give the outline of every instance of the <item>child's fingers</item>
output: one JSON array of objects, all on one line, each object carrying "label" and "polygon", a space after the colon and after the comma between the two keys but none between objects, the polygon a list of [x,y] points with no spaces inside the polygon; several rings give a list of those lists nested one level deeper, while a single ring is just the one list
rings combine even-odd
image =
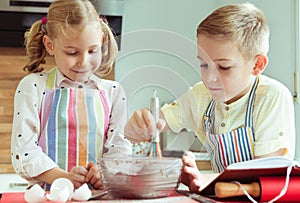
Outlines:
[{"label": "child's fingers", "polygon": [[166,121],[162,119],[159,119],[157,125],[157,129],[158,127],[159,131],[161,131],[165,128],[166,124]]},{"label": "child's fingers", "polygon": [[89,170],[86,176],[86,180],[87,182],[91,182],[92,179],[99,180],[100,178],[100,173],[99,173],[97,165],[93,165]]},{"label": "child's fingers", "polygon": [[101,189],[103,185],[101,180],[97,180],[99,181],[95,181],[97,182],[93,184],[93,186],[94,188],[99,190],[100,189]]},{"label": "child's fingers", "polygon": [[76,166],[78,167],[73,167],[70,172],[71,173],[83,176],[86,176],[88,172],[88,171],[85,167],[81,166]]},{"label": "child's fingers", "polygon": [[93,162],[89,162],[87,165],[86,169],[88,170],[95,165],[94,164]]},{"label": "child's fingers", "polygon": [[183,168],[183,172],[187,174],[189,174],[187,175],[191,178],[189,179],[198,179],[199,181],[200,177],[200,173],[198,169],[194,167],[184,166]]},{"label": "child's fingers", "polygon": [[182,161],[184,166],[188,166],[190,167],[197,168],[198,171],[197,165],[195,159],[195,157],[193,153],[189,151],[187,151],[187,153],[186,151],[182,157]]}]

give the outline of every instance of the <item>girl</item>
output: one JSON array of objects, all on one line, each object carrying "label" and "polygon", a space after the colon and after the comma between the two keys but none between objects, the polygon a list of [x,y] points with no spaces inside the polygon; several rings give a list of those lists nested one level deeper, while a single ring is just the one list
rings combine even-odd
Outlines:
[{"label": "girl", "polygon": [[[117,46],[113,35],[106,22],[100,19],[98,14],[89,0],[57,0],[50,5],[47,17],[34,23],[29,31],[25,32],[25,42],[29,63],[23,68],[27,71],[32,73],[23,78],[20,82],[16,90],[14,106],[15,111],[13,125],[11,144],[12,160],[13,166],[16,172],[31,183],[50,184],[56,179],[62,177],[70,179],[76,188],[85,183],[89,183],[97,189],[102,185],[96,162],[98,157],[105,156],[129,156],[131,152],[131,145],[122,134],[127,115],[125,93],[121,85],[117,82],[101,79],[96,75],[104,75],[110,71],[117,52]],[[55,58],[56,67],[47,72],[43,72],[39,65],[43,63],[47,53]]]}]

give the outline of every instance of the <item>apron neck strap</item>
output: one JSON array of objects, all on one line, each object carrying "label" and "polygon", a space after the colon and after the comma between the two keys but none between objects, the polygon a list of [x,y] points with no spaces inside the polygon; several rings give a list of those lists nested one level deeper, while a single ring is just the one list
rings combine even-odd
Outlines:
[{"label": "apron neck strap", "polygon": [[51,68],[50,73],[47,81],[46,88],[47,89],[55,89],[55,83],[56,73],[57,67],[56,67],[52,69]]}]

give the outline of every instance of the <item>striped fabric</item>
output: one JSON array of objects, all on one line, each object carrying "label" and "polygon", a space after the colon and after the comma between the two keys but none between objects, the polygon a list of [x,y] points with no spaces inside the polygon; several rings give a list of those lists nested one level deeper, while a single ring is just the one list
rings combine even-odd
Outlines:
[{"label": "striped fabric", "polygon": [[254,84],[249,95],[246,113],[245,122],[245,126],[224,134],[215,135],[213,130],[214,126],[213,124],[214,118],[213,119],[214,113],[215,102],[213,99],[210,103],[207,109],[203,119],[204,125],[203,125],[207,135],[207,141],[205,145],[210,157],[212,168],[215,172],[223,172],[224,168],[233,163],[254,159],[254,146],[255,136],[252,123],[252,117],[253,107],[255,96],[255,91],[257,87],[258,83],[258,79],[256,79]]},{"label": "striped fabric", "polygon": [[55,73],[55,68],[50,74],[44,99],[40,116],[41,122],[41,135],[39,140],[39,144],[47,155],[58,164],[60,168],[70,171],[72,167],[79,165],[86,166],[88,162],[92,161],[96,163],[96,158],[102,156],[103,150],[103,144],[105,143],[109,120],[109,115],[110,111],[104,90],[96,90],[85,88],[72,88],[54,89]]}]

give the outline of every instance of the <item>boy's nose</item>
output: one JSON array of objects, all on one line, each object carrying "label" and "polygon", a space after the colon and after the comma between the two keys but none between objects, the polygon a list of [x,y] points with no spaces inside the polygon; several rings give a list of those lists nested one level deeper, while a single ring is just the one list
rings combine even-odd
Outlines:
[{"label": "boy's nose", "polygon": [[207,74],[206,78],[208,79],[206,80],[213,81],[217,81],[219,78],[219,73],[217,69],[215,68],[217,67],[210,67],[206,74]]}]

